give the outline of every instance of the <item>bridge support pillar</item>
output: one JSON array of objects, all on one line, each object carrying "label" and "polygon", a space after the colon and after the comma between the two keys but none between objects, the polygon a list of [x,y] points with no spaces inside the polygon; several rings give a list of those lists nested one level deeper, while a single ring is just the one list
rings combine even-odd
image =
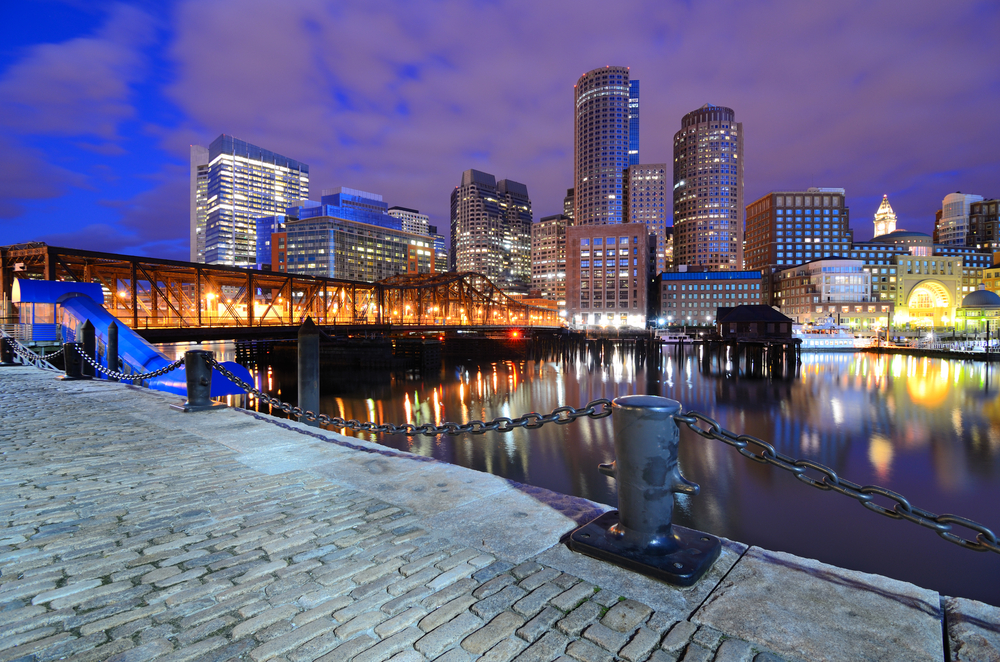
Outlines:
[{"label": "bridge support pillar", "polygon": [[92,377],[84,373],[83,369],[84,365],[84,361],[82,357],[83,351],[83,344],[78,342],[64,343],[64,369],[65,373],[60,379],[69,381],[76,380],[90,380]]},{"label": "bridge support pillar", "polygon": [[[298,378],[298,406],[304,411],[310,411],[317,414],[320,412],[320,342],[319,330],[310,316],[300,327],[297,338],[298,364],[297,370]],[[299,417],[300,422],[318,427],[319,423],[315,421],[309,422],[303,417]]]},{"label": "bridge support pillar", "polygon": [[708,571],[721,552],[721,541],[714,536],[675,525],[671,522],[675,493],[696,495],[700,487],[681,476],[678,465],[679,430],[672,416],[681,412],[681,403],[663,397],[635,395],[618,398],[613,401],[614,442],[616,461],[598,466],[601,473],[616,478],[619,510],[608,512],[570,534],[569,546],[573,550],[679,586],[692,586]]},{"label": "bridge support pillar", "polygon": [[225,409],[227,405],[211,401],[212,366],[209,362],[213,357],[213,352],[204,350],[190,350],[185,352],[185,371],[188,400],[180,405],[172,405],[170,407],[187,413],[217,409]]}]

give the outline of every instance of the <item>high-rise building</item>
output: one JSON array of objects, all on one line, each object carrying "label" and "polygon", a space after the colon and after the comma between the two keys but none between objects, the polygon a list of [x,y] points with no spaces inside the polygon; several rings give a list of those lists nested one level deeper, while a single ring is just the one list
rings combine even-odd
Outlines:
[{"label": "high-rise building", "polygon": [[658,164],[638,164],[629,166],[626,173],[623,198],[624,204],[624,223],[643,223],[656,238],[655,262],[655,274],[670,268],[667,258],[667,228],[669,224],[669,201],[667,167],[665,163]]},{"label": "high-rise building", "polygon": [[984,201],[982,196],[958,192],[946,195],[943,201],[940,219],[936,221],[935,235],[937,243],[948,245],[966,245],[966,238],[969,228],[970,207],[972,203]]},{"label": "high-rise building", "polygon": [[531,232],[531,251],[532,289],[540,291],[542,297],[557,302],[559,310],[565,311],[566,263],[566,230],[571,220],[567,216],[560,214],[541,218],[539,222],[532,225]]},{"label": "high-rise building", "polygon": [[309,169],[308,165],[223,134],[211,143],[209,147],[191,146],[191,180],[190,249],[191,261],[234,266],[253,267],[256,263],[256,218],[278,214],[295,201],[309,197]]},{"label": "high-rise building", "polygon": [[445,244],[445,239],[444,235],[440,234],[436,225],[428,225],[428,231],[430,236],[433,240],[435,254],[434,255],[435,273],[446,273],[449,269],[449,256]]},{"label": "high-rise building", "polygon": [[429,216],[421,213],[417,210],[396,206],[387,209],[387,214],[401,220],[402,229],[407,232],[426,235],[429,231]]},{"label": "high-rise building", "polygon": [[638,80],[632,79],[629,84],[629,166],[638,165],[640,161],[639,152],[639,91],[640,85]]},{"label": "high-rise building", "polygon": [[296,205],[294,210],[290,209],[286,212],[298,218],[306,218],[312,216],[326,216],[375,225],[389,229],[402,230],[402,220],[388,213],[388,206],[380,195],[346,187],[324,190],[319,205],[309,201]]},{"label": "high-rise building", "polygon": [[887,195],[883,195],[883,200],[875,214],[874,221],[874,229],[873,238],[883,235],[889,234],[896,231],[897,217],[887,199]]},{"label": "high-rise building", "polygon": [[630,84],[628,67],[608,67],[593,70],[581,76],[574,88],[574,210],[573,217],[575,225],[590,225],[622,222],[623,212],[622,200],[624,171],[629,164],[630,128]]},{"label": "high-rise building", "polygon": [[463,173],[461,183],[451,194],[451,270],[477,272],[487,277],[496,285],[509,294],[523,295],[529,292],[531,280],[530,247],[532,216],[531,202],[524,184],[505,179],[498,182],[492,174],[470,169]]},{"label": "high-rise building", "polygon": [[575,192],[573,188],[569,188],[563,202],[563,214],[572,220],[574,216]]},{"label": "high-rise building", "polygon": [[682,120],[682,128],[674,136],[673,201],[674,263],[711,269],[743,269],[744,208],[743,201],[743,124],[735,122],[735,112],[729,108],[708,104],[685,115]]},{"label": "high-rise building", "polygon": [[568,227],[566,235],[566,309],[568,319],[576,326],[609,325],[645,328],[647,316],[647,293],[650,280],[648,272],[648,231],[645,225],[634,223],[609,226],[593,225]]},{"label": "high-rise building", "polygon": [[970,204],[969,229],[966,241],[967,245],[982,249],[993,251],[1000,249],[1000,215],[998,211],[1000,200],[996,199],[983,200]]}]

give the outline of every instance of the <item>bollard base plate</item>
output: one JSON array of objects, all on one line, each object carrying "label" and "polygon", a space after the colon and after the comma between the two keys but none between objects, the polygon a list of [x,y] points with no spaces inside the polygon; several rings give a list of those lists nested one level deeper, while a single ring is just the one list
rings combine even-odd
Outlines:
[{"label": "bollard base plate", "polygon": [[568,542],[571,550],[608,562],[676,586],[687,587],[694,585],[711,567],[721,552],[721,541],[714,536],[672,524],[672,537],[678,544],[676,551],[666,554],[651,554],[612,535],[607,531],[619,521],[618,511],[610,511],[572,532]]},{"label": "bollard base plate", "polygon": [[85,375],[83,376],[76,376],[62,375],[57,379],[64,381],[90,380],[94,379],[90,376]]},{"label": "bollard base plate", "polygon": [[224,409],[228,407],[227,404],[214,402],[208,405],[191,405],[185,402],[186,403],[170,405],[170,408],[187,413],[220,409]]}]

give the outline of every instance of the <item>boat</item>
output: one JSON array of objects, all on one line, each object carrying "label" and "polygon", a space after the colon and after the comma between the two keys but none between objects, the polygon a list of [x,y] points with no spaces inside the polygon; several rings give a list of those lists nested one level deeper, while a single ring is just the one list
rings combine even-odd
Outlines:
[{"label": "boat", "polygon": [[800,347],[802,351],[852,351],[870,347],[873,339],[856,337],[854,333],[850,328],[838,325],[829,320],[822,322],[802,325],[798,324],[793,324],[793,337],[798,338],[802,341]]},{"label": "boat", "polygon": [[689,344],[692,342],[692,338],[683,333],[666,329],[657,329],[654,337],[664,344],[676,345],[679,344]]}]

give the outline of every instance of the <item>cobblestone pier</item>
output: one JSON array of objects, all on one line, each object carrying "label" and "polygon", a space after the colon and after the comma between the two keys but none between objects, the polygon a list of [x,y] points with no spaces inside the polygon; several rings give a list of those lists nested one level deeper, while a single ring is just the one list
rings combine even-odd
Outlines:
[{"label": "cobblestone pier", "polygon": [[217,660],[358,662],[465,661],[789,662],[799,660],[1000,660],[1000,608],[947,597],[914,585],[727,541],[711,573],[694,587],[681,590],[567,551],[559,538],[604,507],[327,432],[237,410],[185,414],[168,408],[178,397],[107,382],[63,382],[40,370],[16,367],[0,371],[0,661],[60,660],[143,661]]}]

